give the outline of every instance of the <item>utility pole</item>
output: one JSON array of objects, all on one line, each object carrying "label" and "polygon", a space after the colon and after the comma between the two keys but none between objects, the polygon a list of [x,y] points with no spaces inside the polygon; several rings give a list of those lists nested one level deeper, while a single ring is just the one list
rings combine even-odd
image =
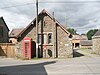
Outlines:
[{"label": "utility pole", "polygon": [[53,34],[52,32],[53,36],[52,34],[53,38],[53,58],[55,58],[55,50],[54,39],[55,41],[54,36],[54,12],[52,12],[53,19],[52,22],[52,28]]},{"label": "utility pole", "polygon": [[36,0],[36,58],[38,58],[38,0]]},{"label": "utility pole", "polygon": [[65,16],[65,25],[67,29],[67,16]]},{"label": "utility pole", "polygon": [[65,17],[65,25],[68,30],[68,20],[70,19],[70,15],[68,16],[66,12]]}]

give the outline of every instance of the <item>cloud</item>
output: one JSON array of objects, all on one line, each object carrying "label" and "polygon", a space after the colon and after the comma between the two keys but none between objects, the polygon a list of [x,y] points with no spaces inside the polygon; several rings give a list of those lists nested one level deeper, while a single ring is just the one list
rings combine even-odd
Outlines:
[{"label": "cloud", "polygon": [[[10,0],[12,1],[6,0],[7,1],[1,0],[0,7],[1,8],[3,9],[0,9],[0,16],[3,16],[10,30],[12,30],[14,28],[21,28],[26,27],[33,18],[35,14],[34,15],[35,10],[33,9],[32,11],[32,8],[34,8],[34,5],[30,5],[18,6],[16,5],[22,5],[27,3],[31,3],[33,1],[31,0],[24,0],[26,1],[22,0]],[[17,6],[15,7],[10,7],[12,6]],[[11,8],[6,8],[9,7]]]},{"label": "cloud", "polygon": [[[10,11],[0,10],[1,11],[0,14],[2,14],[2,15],[0,15],[1,17],[3,15],[5,21],[6,21],[7,24],[10,30],[12,30],[14,28],[23,28],[24,27],[29,23],[30,19],[28,19],[28,16],[24,15],[11,12]],[[2,13],[2,12],[3,12],[4,13]]]},{"label": "cloud", "polygon": [[100,13],[100,8],[96,6],[99,4],[97,3],[87,3],[85,4],[82,6],[81,5],[81,9],[80,7],[77,12],[73,12],[74,14],[75,15],[71,16],[70,20],[68,20],[70,26],[68,26],[74,28],[80,33],[86,33],[88,30],[96,28],[100,28],[99,24],[100,26],[100,24],[96,23],[98,22],[92,23],[88,22],[91,20],[94,20],[96,18],[100,18],[99,14],[100,15],[99,11]]},{"label": "cloud", "polygon": [[[59,3],[60,1],[69,1],[67,0],[39,0],[40,4],[39,2],[39,11],[43,10],[41,9],[47,9],[52,15],[52,12],[55,12],[55,16],[58,21],[63,25],[65,25],[65,22],[67,22],[67,26],[75,29],[79,32],[77,33],[85,33],[90,29],[96,28],[100,28],[100,3],[96,2],[95,3],[91,2],[85,2],[87,1],[87,0],[79,0],[80,1],[86,1],[84,2],[80,2],[80,3],[75,2],[76,1],[77,0],[69,0],[74,2],[76,3]],[[15,6],[17,7],[14,7],[2,9],[0,9],[0,16],[3,16],[9,28],[12,29],[16,27],[24,27],[35,17],[36,13],[35,0],[1,0],[0,4],[0,8],[2,8],[11,6]],[[28,3],[32,3],[34,4],[25,5],[22,4],[26,4]],[[88,1],[99,1],[100,0],[88,0]],[[52,1],[55,3],[50,3],[50,1]],[[22,5],[24,6],[17,6],[15,5]],[[59,1],[58,4],[57,1],[58,1]],[[64,20],[66,19],[67,21]],[[46,2],[48,3],[45,3]]]}]

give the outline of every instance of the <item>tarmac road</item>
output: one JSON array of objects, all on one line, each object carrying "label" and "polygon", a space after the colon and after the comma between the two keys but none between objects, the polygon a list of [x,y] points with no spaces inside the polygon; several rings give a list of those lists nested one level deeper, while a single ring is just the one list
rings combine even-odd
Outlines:
[{"label": "tarmac road", "polygon": [[6,58],[1,59],[0,57],[0,75],[100,75],[100,57],[88,57],[83,56],[79,57],[66,59],[48,59],[32,60],[19,60],[7,58]]}]

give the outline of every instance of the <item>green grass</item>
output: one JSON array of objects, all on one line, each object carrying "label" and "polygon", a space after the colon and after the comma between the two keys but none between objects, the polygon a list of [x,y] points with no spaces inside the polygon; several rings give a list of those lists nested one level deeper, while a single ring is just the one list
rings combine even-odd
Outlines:
[{"label": "green grass", "polygon": [[95,52],[91,52],[91,54],[97,54]]},{"label": "green grass", "polygon": [[92,53],[92,49],[79,49],[86,53],[90,53],[91,54]]}]

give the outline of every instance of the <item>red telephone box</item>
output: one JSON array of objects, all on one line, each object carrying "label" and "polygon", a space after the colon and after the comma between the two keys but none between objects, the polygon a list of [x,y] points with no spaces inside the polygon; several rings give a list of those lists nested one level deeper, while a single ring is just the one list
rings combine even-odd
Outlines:
[{"label": "red telephone box", "polygon": [[23,58],[26,59],[31,59],[32,55],[31,56],[32,52],[32,39],[30,38],[24,38],[23,41]]}]

